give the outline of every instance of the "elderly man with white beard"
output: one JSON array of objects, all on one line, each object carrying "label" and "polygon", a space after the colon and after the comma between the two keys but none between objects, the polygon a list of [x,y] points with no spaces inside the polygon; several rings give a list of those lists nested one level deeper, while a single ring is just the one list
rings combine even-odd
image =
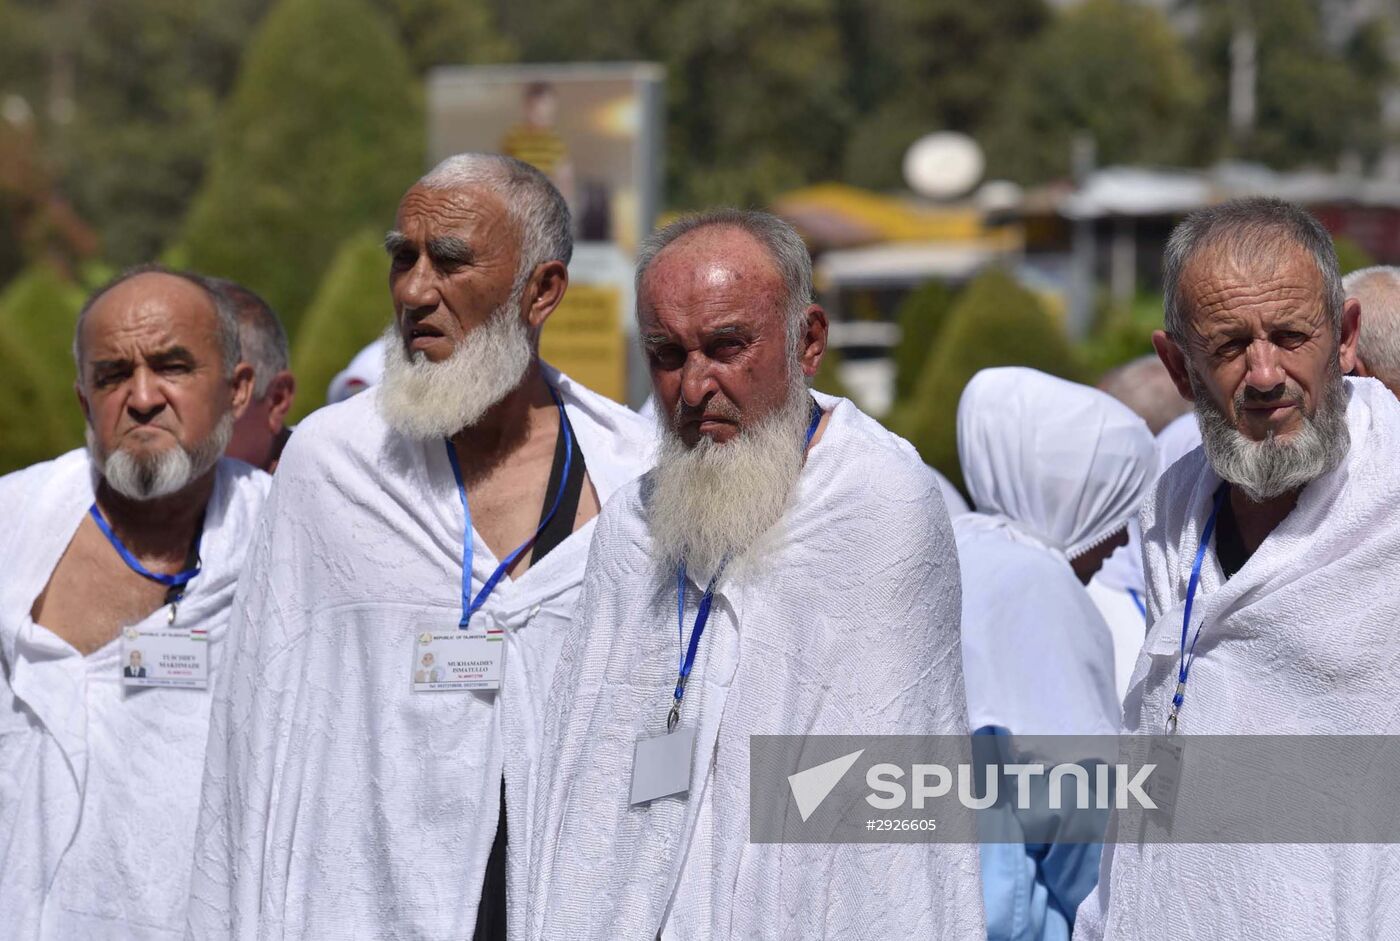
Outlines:
[{"label": "elderly man with white beard", "polygon": [[[601,516],[578,610],[551,690],[538,795],[532,821],[530,937],[622,939],[978,937],[984,930],[975,845],[749,844],[749,736],[755,734],[966,734],[959,636],[959,585],[951,530],[937,482],[908,445],[846,401],[807,391],[826,347],[827,317],[811,300],[811,262],[800,236],[768,214],[725,210],[680,220],[650,238],[639,255],[637,315],[656,394],[661,441],[657,468],[616,496]],[[666,787],[640,785],[633,758],[644,753],[675,758]]]},{"label": "elderly man with white beard", "polygon": [[[1344,295],[1330,236],[1313,217],[1286,202],[1259,198],[1226,203],[1189,216],[1172,234],[1165,257],[1165,328],[1153,341],[1182,395],[1193,401],[1204,444],[1166,470],[1141,514],[1150,629],[1124,704],[1125,732],[1161,735],[1393,735],[1400,732],[1400,649],[1395,633],[1400,615],[1400,535],[1394,510],[1400,505],[1400,405],[1379,381],[1342,378],[1355,364],[1359,306]],[[1229,939],[1316,937],[1363,939],[1392,936],[1400,917],[1400,851],[1382,845],[1127,843],[1105,846],[1099,888],[1081,905],[1075,938],[1205,937]]]},{"label": "elderly man with white beard", "polygon": [[0,809],[0,934],[9,939],[174,938],[183,930],[211,696],[207,687],[219,667],[238,572],[268,486],[268,476],[237,461],[220,459],[252,390],[252,368],[241,362],[236,315],[192,275],[145,267],[128,272],[91,296],[79,316],[74,343],[78,399],[87,422],[87,448],[0,478]]},{"label": "elderly man with white beard", "polygon": [[365,393],[315,413],[299,426],[281,460],[235,613],[240,639],[216,696],[189,919],[192,937],[497,938],[505,936],[507,907],[523,903],[527,814],[545,692],[574,607],[598,508],[641,470],[652,432],[637,415],[571,381],[538,359],[538,335],[565,292],[572,246],[568,208],[542,173],[509,157],[469,154],[447,159],[407,191],[387,239],[394,323],[386,332],[384,382]]}]

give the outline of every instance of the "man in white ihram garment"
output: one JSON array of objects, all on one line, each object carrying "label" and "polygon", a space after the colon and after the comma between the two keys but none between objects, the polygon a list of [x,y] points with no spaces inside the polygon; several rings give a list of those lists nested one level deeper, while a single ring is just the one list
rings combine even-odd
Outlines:
[{"label": "man in white ihram garment", "polygon": [[194,276],[145,267],[128,272],[89,298],[78,319],[74,346],[78,395],[87,424],[88,447],[0,478],[0,778],[0,935],[7,939],[170,939],[183,932],[210,703],[209,682],[220,669],[236,579],[270,479],[242,462],[220,459],[252,391],[253,370],[241,361],[236,314]]},{"label": "man in white ihram garment", "polygon": [[[1019,366],[981,370],[967,385],[960,400],[957,420],[960,463],[977,510],[953,519],[962,581],[962,642],[970,726],[974,733],[1002,736],[1110,736],[1116,734],[1121,716],[1114,678],[1114,639],[1084,586],[1106,558],[1127,540],[1126,529],[1155,479],[1157,461],[1152,436],[1141,418],[1104,392]],[[981,865],[989,938],[995,941],[1053,941],[1070,937],[1076,909],[1097,881],[1099,845],[1092,843],[1001,842],[982,844]],[[1020,840],[1026,836],[1009,809],[1000,823]],[[1031,760],[1001,737],[1004,761]],[[1087,760],[1101,754],[1055,755],[1056,760]]]},{"label": "man in white ihram garment", "polygon": [[[806,247],[790,226],[765,213],[720,210],[680,220],[649,238],[638,259],[638,321],[656,392],[661,438],[657,468],[619,494],[602,513],[575,621],[551,691],[533,830],[529,935],[535,938],[653,939],[978,937],[984,931],[975,845],[749,844],[749,736],[753,734],[965,734],[956,565],[950,527],[937,484],[911,447],[844,400],[807,391],[825,348],[827,317],[811,300],[811,266]],[[665,758],[664,781],[634,769],[634,751],[640,763]]]},{"label": "man in white ihram garment", "polygon": [[[1377,380],[1343,378],[1354,366],[1359,306],[1343,294],[1333,243],[1323,226],[1301,209],[1276,200],[1252,197],[1201,210],[1182,221],[1169,240],[1164,264],[1165,328],[1153,342],[1199,419],[1204,444],[1166,471],[1141,513],[1150,629],[1123,707],[1125,733],[1164,735],[1393,735],[1400,731],[1400,647],[1395,638],[1400,609],[1400,537],[1394,510],[1400,503],[1400,405]],[[1162,843],[1106,844],[1098,887],[1080,909],[1075,938],[1208,937],[1216,939],[1394,937],[1400,918],[1400,851],[1385,845]]]},{"label": "man in white ihram garment", "polygon": [[[235,610],[239,638],[213,714],[189,922],[192,937],[504,938],[507,906],[523,901],[527,815],[544,695],[572,613],[598,508],[641,470],[652,432],[633,412],[576,384],[538,359],[538,335],[565,292],[572,246],[568,210],[555,188],[536,170],[509,157],[469,154],[447,159],[407,191],[386,241],[395,322],[386,332],[383,382],[302,422],[283,456]],[[440,675],[417,676],[429,644]]]}]

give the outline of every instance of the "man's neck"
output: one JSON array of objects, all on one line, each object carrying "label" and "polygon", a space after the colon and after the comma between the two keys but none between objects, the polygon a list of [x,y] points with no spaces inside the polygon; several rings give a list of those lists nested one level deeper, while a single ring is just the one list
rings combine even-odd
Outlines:
[{"label": "man's neck", "polygon": [[1232,486],[1228,492],[1234,519],[1245,550],[1252,555],[1267,537],[1294,508],[1301,493],[1301,487],[1262,502],[1253,502],[1240,487]]},{"label": "man's neck", "polygon": [[479,421],[455,434],[452,439],[466,480],[481,476],[505,462],[537,432],[558,425],[554,404],[537,359],[530,367],[520,384],[486,412]]},{"label": "man's neck", "polygon": [[97,488],[96,503],[113,531],[127,548],[140,559],[182,566],[202,521],[213,489],[216,467],[211,469],[179,491],[163,497],[143,501],[133,500],[118,493],[102,480]]}]

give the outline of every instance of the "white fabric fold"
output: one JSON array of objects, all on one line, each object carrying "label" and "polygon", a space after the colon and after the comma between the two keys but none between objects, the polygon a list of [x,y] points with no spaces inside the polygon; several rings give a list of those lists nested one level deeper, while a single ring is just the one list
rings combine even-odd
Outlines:
[{"label": "white fabric fold", "polygon": [[958,584],[950,527],[935,480],[911,449],[845,400],[815,395],[830,417],[822,437],[811,449],[788,511],[744,564],[731,567],[721,579],[687,692],[683,719],[698,728],[689,794],[629,807],[628,792],[635,740],[664,731],[679,659],[674,574],[655,563],[643,514],[644,480],[627,487],[602,513],[575,622],[551,692],[532,854],[529,937],[652,941],[661,929],[665,939],[978,937],[984,933],[976,846],[749,844],[749,736],[753,734],[962,734],[966,732],[958,635]]},{"label": "white fabric fold", "polygon": [[1152,436],[1140,418],[1104,392],[1023,367],[985,369],[972,378],[958,406],[959,458],[979,511],[954,518],[962,583],[962,643],[971,728],[993,726],[1032,735],[1112,735],[1119,725],[1112,634],[1067,560],[1072,547],[1084,551],[1119,531],[1141,504],[1157,470]]},{"label": "white fabric fold", "polygon": [[[239,633],[226,679],[216,690],[189,917],[189,934],[196,938],[464,938],[472,935],[487,860],[498,823],[502,775],[507,789],[509,907],[523,904],[527,817],[542,704],[575,601],[595,520],[576,532],[516,580],[502,579],[472,622],[500,625],[507,632],[502,692],[410,692],[411,645],[417,631],[456,629],[461,612],[463,512],[443,441],[413,441],[390,430],[377,413],[375,388],[303,421],[283,457],[234,611]],[[603,502],[644,468],[653,428],[635,414],[546,367],[544,378],[558,389],[596,491]],[[498,562],[475,531],[471,594],[480,590]]]},{"label": "white fabric fold", "polygon": [[[122,687],[119,638],[87,657],[30,617],[34,601],[45,588],[94,499],[91,466],[85,450],[0,478],[0,569],[6,574],[0,582],[0,921],[0,935],[14,939],[134,939],[179,937],[183,929],[210,700],[208,691],[156,688],[127,691]],[[268,476],[240,462],[225,460],[218,464],[201,544],[203,565],[180,605],[180,623],[208,629],[211,677],[219,675],[235,583],[268,486]],[[136,626],[164,627],[168,609],[161,607]]]},{"label": "white fabric fold", "polygon": [[[1400,593],[1393,590],[1400,580],[1400,406],[1384,386],[1372,379],[1346,379],[1351,447],[1342,465],[1303,488],[1295,508],[1227,582],[1213,550],[1205,554],[1192,620],[1203,624],[1178,725],[1181,735],[1399,734],[1400,730]],[[1357,939],[1395,938],[1400,932],[1400,847],[1371,845],[1195,844],[1106,845],[1099,888],[1081,906],[1075,938],[1208,937],[1222,941],[1315,937]],[[1151,627],[1124,705],[1124,731],[1133,735],[1160,733],[1175,689],[1187,582],[1219,479],[1198,448],[1174,464],[1162,477],[1141,515]]]}]

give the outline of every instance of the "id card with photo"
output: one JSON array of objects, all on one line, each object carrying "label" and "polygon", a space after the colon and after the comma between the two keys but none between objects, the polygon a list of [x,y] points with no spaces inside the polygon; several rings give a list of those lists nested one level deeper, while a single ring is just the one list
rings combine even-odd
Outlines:
[{"label": "id card with photo", "polygon": [[505,645],[503,630],[488,630],[485,634],[460,630],[419,632],[414,639],[410,669],[411,690],[415,692],[455,690],[499,690]]},{"label": "id card with photo", "polygon": [[208,688],[209,646],[206,630],[200,629],[141,629],[129,627],[124,630],[121,657],[121,674],[124,687],[176,687],[202,690]]}]

